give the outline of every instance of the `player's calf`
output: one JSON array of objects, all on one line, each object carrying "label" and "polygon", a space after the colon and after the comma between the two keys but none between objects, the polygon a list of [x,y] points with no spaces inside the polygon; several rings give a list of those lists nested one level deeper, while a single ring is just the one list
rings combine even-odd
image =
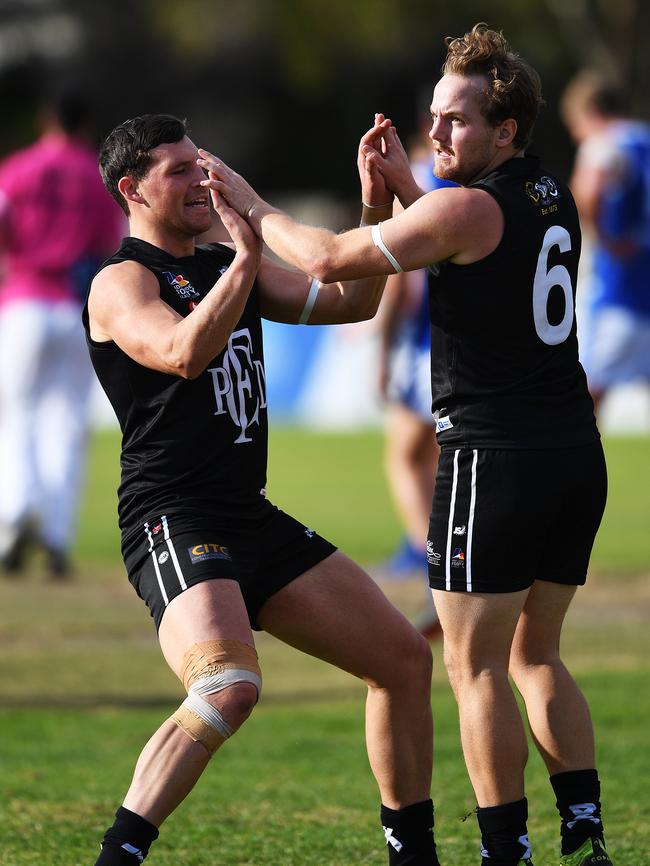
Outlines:
[{"label": "player's calf", "polygon": [[[261,673],[254,648],[238,641],[222,640],[194,644],[184,656],[181,677],[188,692],[188,697],[170,719],[193,741],[202,745],[211,757],[224,741],[234,733],[251,713],[261,691]],[[144,861],[151,845],[159,835],[157,827],[133,811],[120,806],[116,814],[116,821],[105,833],[99,858],[94,866],[137,866]]]}]

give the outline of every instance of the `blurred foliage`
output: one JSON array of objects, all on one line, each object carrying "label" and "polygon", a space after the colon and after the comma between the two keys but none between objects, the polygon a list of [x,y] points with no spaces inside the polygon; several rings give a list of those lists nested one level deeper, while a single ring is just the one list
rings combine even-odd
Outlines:
[{"label": "blurred foliage", "polygon": [[193,137],[230,161],[262,189],[323,189],[343,197],[356,197],[355,145],[377,110],[390,115],[406,138],[415,130],[418,115],[434,84],[445,52],[444,36],[462,34],[479,19],[504,32],[515,48],[540,70],[549,106],[539,123],[534,149],[542,154],[551,169],[567,174],[574,150],[557,116],[556,102],[568,78],[583,65],[596,65],[625,82],[636,112],[650,116],[650,57],[644,48],[650,31],[650,4],[643,0],[491,0],[457,0],[453,4],[423,0],[221,0],[54,0],[0,0],[0,93],[6,122],[0,152],[6,152],[34,135],[33,110],[39,83],[64,75],[83,82],[95,96],[100,136],[130,115],[166,110],[189,118]]}]

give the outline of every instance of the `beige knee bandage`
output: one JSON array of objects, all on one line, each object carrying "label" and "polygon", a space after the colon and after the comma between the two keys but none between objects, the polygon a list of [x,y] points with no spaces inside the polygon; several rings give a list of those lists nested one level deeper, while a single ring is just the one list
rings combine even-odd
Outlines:
[{"label": "beige knee bandage", "polygon": [[187,698],[171,719],[195,741],[202,743],[211,755],[234,732],[218,711],[202,696],[216,693],[236,683],[247,682],[255,686],[259,697],[262,681],[256,652],[254,648],[239,641],[227,640],[216,640],[195,644],[185,653],[181,673],[182,681],[189,694]]}]

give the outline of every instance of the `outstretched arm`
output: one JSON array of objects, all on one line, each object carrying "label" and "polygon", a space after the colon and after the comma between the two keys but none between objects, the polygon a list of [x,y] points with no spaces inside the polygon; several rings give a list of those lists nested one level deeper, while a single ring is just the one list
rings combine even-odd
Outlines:
[{"label": "outstretched arm", "polygon": [[[342,281],[322,281],[311,276],[317,272],[303,261],[302,272],[289,269],[264,258],[258,275],[262,314],[269,319],[292,323],[327,324],[366,320],[376,313],[385,283],[384,273]],[[366,159],[366,147],[382,149],[382,136],[391,124],[381,115],[376,115],[373,127],[362,137],[358,150],[357,163],[360,177],[364,224],[370,225],[390,217],[392,211],[393,195],[386,187],[384,178],[374,165]],[[199,162],[208,169],[210,180],[218,181],[218,176],[211,170],[218,161],[205,151],[201,151],[204,157]],[[294,258],[291,263],[300,268],[300,259]],[[242,188],[253,192],[242,178]]]},{"label": "outstretched arm", "polygon": [[381,223],[380,233],[384,249],[375,243],[371,227],[363,227],[340,234],[321,228],[301,224],[265,201],[234,171],[215,158],[208,160],[201,161],[210,165],[210,178],[203,183],[222,193],[239,213],[244,213],[255,230],[275,253],[293,266],[325,283],[345,281],[425,267],[432,263],[450,260],[458,264],[467,264],[486,256],[495,249],[501,238],[503,227],[503,215],[499,206],[488,192],[467,188],[444,188],[425,194],[400,214]]}]

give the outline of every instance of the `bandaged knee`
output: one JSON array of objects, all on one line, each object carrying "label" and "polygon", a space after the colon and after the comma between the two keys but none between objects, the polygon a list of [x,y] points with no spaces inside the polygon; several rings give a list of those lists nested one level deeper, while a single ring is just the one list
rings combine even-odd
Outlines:
[{"label": "bandaged knee", "polygon": [[234,731],[220,713],[204,696],[215,694],[237,683],[249,683],[255,686],[259,698],[262,682],[257,654],[254,648],[241,642],[232,640],[215,640],[195,644],[185,653],[181,674],[182,681],[189,694],[181,706],[171,718],[193,741],[202,743],[211,756]]}]

